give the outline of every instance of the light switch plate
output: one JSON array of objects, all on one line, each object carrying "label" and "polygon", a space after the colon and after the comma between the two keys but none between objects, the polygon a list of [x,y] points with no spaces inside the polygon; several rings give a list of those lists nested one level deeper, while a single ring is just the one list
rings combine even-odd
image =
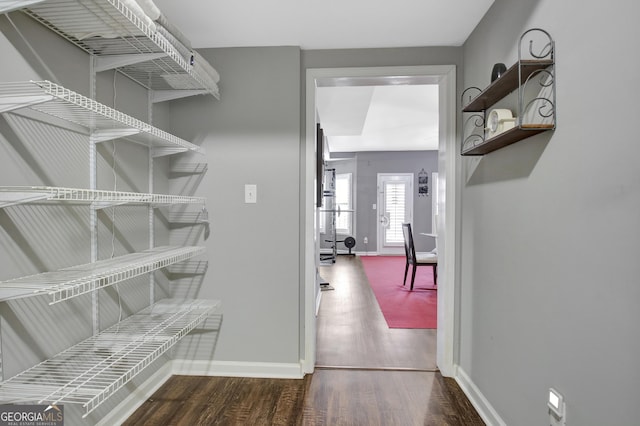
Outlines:
[{"label": "light switch plate", "polygon": [[253,184],[245,184],[245,203],[257,203],[257,185]]}]

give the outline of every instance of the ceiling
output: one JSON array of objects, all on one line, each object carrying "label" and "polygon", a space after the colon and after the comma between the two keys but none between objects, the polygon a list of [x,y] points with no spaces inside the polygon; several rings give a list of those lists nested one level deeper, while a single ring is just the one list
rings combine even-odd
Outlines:
[{"label": "ceiling", "polygon": [[361,86],[333,87],[318,87],[316,93],[316,103],[319,120],[327,137],[329,152],[389,151],[438,150],[438,86],[434,84],[419,84],[414,85]]},{"label": "ceiling", "polygon": [[153,0],[163,12],[190,40],[196,48],[255,46],[299,46],[303,49],[329,49],[424,46],[461,46],[494,1],[491,0],[400,0],[393,2],[378,0],[217,0]]},{"label": "ceiling", "polygon": [[[257,46],[298,46],[305,50],[322,49],[377,48],[429,46],[461,46],[495,0],[401,0],[391,3],[378,0],[273,0],[268,2],[263,0],[153,0],[163,13],[189,38],[195,48],[211,48]],[[317,108],[331,151],[335,152],[437,149],[437,86],[405,81],[402,85],[348,87],[322,87],[318,89]]]}]

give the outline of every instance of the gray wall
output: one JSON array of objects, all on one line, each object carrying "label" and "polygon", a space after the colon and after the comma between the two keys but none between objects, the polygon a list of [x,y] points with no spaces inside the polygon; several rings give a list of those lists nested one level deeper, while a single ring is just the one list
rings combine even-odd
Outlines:
[{"label": "gray wall", "polygon": [[[44,205],[24,205],[0,209],[0,281],[90,262],[89,206],[49,204]],[[0,185],[40,185],[89,188],[89,136],[37,120],[29,119],[13,114],[3,114],[0,118]],[[92,335],[91,296],[82,296],[50,307],[48,297],[36,297],[0,303],[0,329],[4,378],[8,378]],[[0,54],[3,64],[0,70],[0,82],[11,82],[48,79],[87,96],[90,88],[89,55],[18,12],[0,18]],[[105,142],[98,146],[98,188],[148,192],[148,164],[146,148],[118,140],[116,144],[114,172],[114,142]],[[99,259],[148,248],[148,215],[146,207],[118,207],[113,228],[113,208],[98,212]],[[101,329],[118,322],[121,304],[123,318],[145,307],[149,299],[148,279],[144,277],[118,285],[121,303],[115,288],[99,291]],[[105,72],[97,78],[97,98],[104,103],[117,108],[146,121],[148,115],[146,91],[121,75],[117,75],[115,97],[113,90],[114,72]],[[167,360],[162,358],[84,420],[81,407],[65,404],[66,424],[96,424],[138,385]],[[159,193],[167,189],[166,173],[158,172],[156,181]],[[168,230],[161,222],[157,227],[159,244],[168,241]],[[166,170],[166,159],[160,159],[157,163]],[[160,119],[166,111],[165,106],[158,108]],[[112,246],[112,230],[117,232]]]},{"label": "gray wall", "polygon": [[464,46],[464,86],[487,86],[493,62],[515,63],[517,39],[526,28],[543,27],[555,37],[557,49],[557,98],[558,128],[554,133],[537,136],[479,158],[463,158],[462,216],[460,364],[507,425],[548,425],[546,400],[549,387],[555,387],[567,398],[567,425],[637,425],[640,412],[638,393],[640,348],[639,309],[640,197],[636,130],[632,127],[637,115],[633,93],[640,59],[638,52],[640,3],[629,1],[594,2],[516,1],[497,0]]},{"label": "gray wall", "polygon": [[[431,172],[437,172],[437,159],[438,155],[436,151],[418,151],[416,152],[391,152],[381,153],[375,152],[361,153],[357,156],[358,164],[358,192],[357,202],[359,207],[358,212],[358,244],[362,244],[362,251],[376,251],[377,243],[377,227],[379,211],[372,209],[372,205],[377,203],[377,173],[414,173],[413,194],[413,219],[412,226],[415,237],[416,251],[429,251],[435,248],[435,242],[433,238],[417,236],[421,232],[431,232],[432,204]],[[429,176],[430,192],[428,196],[418,196],[418,174],[423,168]],[[368,245],[363,245],[364,236],[368,237]]]},{"label": "gray wall", "polygon": [[[305,250],[304,232],[300,217],[301,201],[304,197],[300,183],[304,172],[304,124],[304,92],[301,87],[306,68],[325,67],[461,64],[461,48],[370,49],[341,51],[300,51],[297,47],[205,49],[200,51],[222,74],[220,102],[199,97],[171,102],[171,124],[173,132],[206,147],[209,168],[194,193],[208,197],[211,223],[207,242],[209,270],[203,283],[193,283],[190,291],[199,296],[218,298],[223,301],[224,321],[212,358],[218,361],[294,363],[299,361],[304,310],[304,281],[301,277]],[[258,204],[244,204],[244,184],[258,184]],[[191,185],[186,178],[175,180],[176,189]]]},{"label": "gray wall", "polygon": [[[432,204],[431,172],[437,172],[437,151],[425,151],[397,152],[360,152],[353,154],[354,159],[329,162],[329,167],[335,168],[337,173],[353,173],[352,181],[354,194],[354,206],[355,212],[354,231],[352,235],[356,240],[356,245],[352,252],[368,252],[375,253],[377,249],[377,229],[378,211],[372,209],[373,204],[377,204],[377,173],[414,173],[413,210],[413,228],[415,237],[416,251],[429,251],[436,247],[434,238],[417,236],[421,232],[431,232]],[[423,168],[429,176],[429,196],[418,196],[418,174]],[[342,244],[338,244],[338,250],[346,250]],[[325,235],[321,233],[321,241],[325,240]],[[364,237],[368,237],[368,243],[364,244]],[[343,235],[338,235],[338,239],[343,239]]]},{"label": "gray wall", "polygon": [[[299,260],[300,150],[300,82],[299,73],[300,51],[297,47],[208,49],[201,52],[224,77],[220,83],[221,101],[200,97],[173,102],[171,106],[172,130],[205,147],[208,169],[195,193],[207,197],[210,214],[210,234],[206,241],[209,269],[204,281],[197,292],[198,297],[222,299],[224,320],[214,357],[217,361],[292,363],[299,362]],[[244,184],[257,184],[257,204],[244,204]]]}]

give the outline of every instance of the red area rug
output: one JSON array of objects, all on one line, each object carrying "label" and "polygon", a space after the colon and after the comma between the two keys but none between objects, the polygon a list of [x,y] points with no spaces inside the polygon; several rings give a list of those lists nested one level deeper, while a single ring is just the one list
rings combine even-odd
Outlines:
[{"label": "red area rug", "polygon": [[432,267],[418,267],[413,291],[409,291],[410,285],[411,265],[409,269],[406,286],[402,285],[406,260],[404,256],[362,256],[361,259],[366,275],[387,323],[390,328],[423,328],[432,329],[437,327],[437,291],[434,291]]}]

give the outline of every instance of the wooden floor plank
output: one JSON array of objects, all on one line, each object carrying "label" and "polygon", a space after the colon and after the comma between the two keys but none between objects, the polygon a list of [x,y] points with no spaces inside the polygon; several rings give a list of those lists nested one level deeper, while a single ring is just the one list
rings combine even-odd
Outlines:
[{"label": "wooden floor plank", "polygon": [[[317,322],[317,340],[316,363],[320,366],[326,366],[436,370],[436,329],[389,329],[368,281],[359,257],[351,256],[338,256],[335,265],[320,267],[320,274],[335,290],[323,291]],[[402,282],[402,275],[397,279]]]},{"label": "wooden floor plank", "polygon": [[423,371],[435,368],[435,330],[389,330],[370,289],[358,258],[339,256],[337,264],[322,270],[323,278],[328,279],[335,290],[324,292],[318,320],[318,364],[333,365],[338,368],[320,367],[303,379],[264,379],[258,378],[173,376],[125,422],[126,426],[290,425],[313,426],[319,425],[370,426],[475,426],[484,424],[454,380],[442,377],[438,371]]}]

